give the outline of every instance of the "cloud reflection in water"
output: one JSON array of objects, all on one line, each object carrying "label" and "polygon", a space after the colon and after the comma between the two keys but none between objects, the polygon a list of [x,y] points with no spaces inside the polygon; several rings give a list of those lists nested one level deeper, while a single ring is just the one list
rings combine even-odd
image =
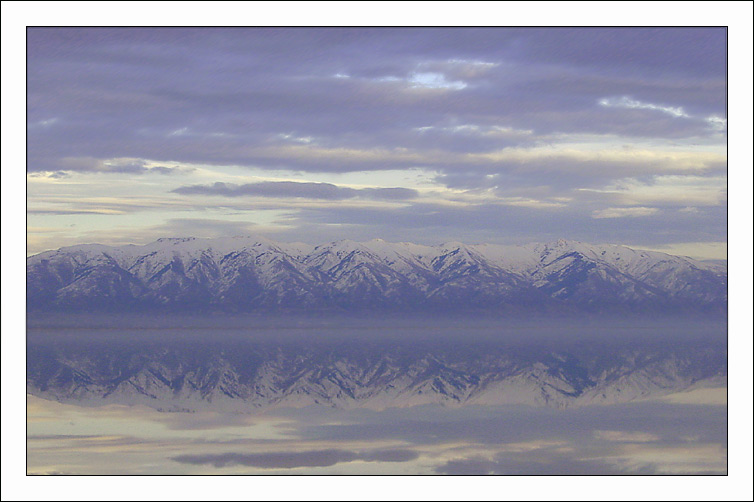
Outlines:
[{"label": "cloud reflection in water", "polygon": [[313,407],[271,410],[254,414],[204,412],[188,413],[166,413],[139,406],[80,407],[28,397],[27,473],[32,474],[463,474],[721,474],[727,473],[726,416],[722,389],[685,392],[682,399],[666,398],[659,400],[561,410],[522,406],[445,408],[437,405],[379,410],[354,409],[344,410]]}]

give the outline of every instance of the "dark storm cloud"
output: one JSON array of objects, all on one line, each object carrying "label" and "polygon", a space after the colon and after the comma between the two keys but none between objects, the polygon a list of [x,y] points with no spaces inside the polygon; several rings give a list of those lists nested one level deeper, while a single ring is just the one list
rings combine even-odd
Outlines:
[{"label": "dark storm cloud", "polygon": [[346,462],[351,462],[359,460],[370,462],[407,462],[418,458],[418,453],[410,450],[396,449],[365,451],[356,451],[335,449],[305,451],[257,453],[248,454],[242,453],[234,453],[199,455],[181,455],[171,458],[176,462],[195,465],[211,465],[217,468],[239,465],[270,469],[280,468],[287,469],[302,467],[324,467]]},{"label": "dark storm cloud", "polygon": [[[261,153],[257,150],[275,145],[278,134],[315,138],[322,147],[375,148],[428,148],[427,137],[409,133],[412,129],[452,122],[531,129],[535,136],[552,133],[605,133],[674,138],[709,134],[704,118],[712,114],[724,115],[725,29],[606,30],[590,29],[146,29],[90,29],[29,29],[29,170],[44,159],[93,157],[98,159],[124,157],[190,162],[246,164],[337,171],[386,168],[383,163],[344,158],[341,162],[316,162]],[[599,99],[626,95],[638,101],[685,109],[692,118],[667,117],[651,110],[621,110],[599,106]],[[434,147],[471,152],[500,148],[500,144],[468,134]],[[503,144],[531,144],[532,138],[506,139]],[[390,168],[417,164],[395,160]]]},{"label": "dark storm cloud", "polygon": [[416,190],[398,187],[392,188],[373,188],[355,189],[347,187],[342,187],[328,183],[298,182],[281,181],[277,182],[260,182],[240,185],[236,184],[219,182],[209,185],[192,185],[176,188],[173,192],[185,195],[219,195],[229,197],[256,196],[267,197],[294,197],[333,200],[341,200],[359,197],[368,199],[387,200],[405,200],[415,198],[419,195]]}]

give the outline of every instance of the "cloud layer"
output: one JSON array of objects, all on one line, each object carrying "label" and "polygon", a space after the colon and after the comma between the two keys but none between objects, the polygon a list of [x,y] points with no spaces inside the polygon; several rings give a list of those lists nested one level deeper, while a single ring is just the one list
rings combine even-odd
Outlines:
[{"label": "cloud layer", "polygon": [[[723,28],[541,29],[409,29],[143,28],[123,29],[31,28],[28,34],[28,186],[31,227],[54,228],[58,238],[108,240],[100,228],[121,228],[142,242],[154,227],[198,216],[175,211],[213,212],[211,219],[234,222],[243,213],[248,223],[269,229],[279,237],[338,230],[342,239],[364,234],[394,240],[402,238],[401,230],[391,230],[396,203],[409,204],[416,217],[430,213],[443,222],[431,231],[439,240],[473,240],[476,236],[456,215],[484,212],[495,205],[510,228],[509,206],[530,207],[540,211],[515,213],[516,226],[529,229],[526,235],[498,235],[496,241],[547,240],[584,234],[583,219],[641,220],[649,235],[660,235],[669,225],[688,242],[722,242],[727,239],[724,216],[712,221],[700,215],[713,206],[720,217],[727,207],[726,102],[726,34]],[[631,232],[615,228],[608,234],[593,233],[589,241],[641,244]],[[141,234],[126,212],[104,213],[114,199],[141,208]],[[562,222],[556,231],[538,228],[542,212]],[[371,221],[352,226],[352,211],[373,210]],[[268,223],[259,210],[284,210],[286,218]],[[330,226],[310,227],[324,211]],[[680,243],[670,234],[664,243],[647,238],[647,245]],[[681,222],[674,213],[699,209]],[[101,195],[92,213],[92,193]],[[55,215],[67,214],[65,226]]]},{"label": "cloud layer", "polygon": [[192,185],[176,188],[173,192],[186,195],[218,195],[228,197],[257,196],[262,197],[284,197],[336,200],[350,199],[357,197],[381,200],[403,200],[416,198],[419,194],[416,190],[398,187],[388,188],[365,188],[357,189],[337,186],[329,183],[313,183],[281,181],[277,182],[266,182],[252,183],[240,185],[218,182],[211,185]]}]

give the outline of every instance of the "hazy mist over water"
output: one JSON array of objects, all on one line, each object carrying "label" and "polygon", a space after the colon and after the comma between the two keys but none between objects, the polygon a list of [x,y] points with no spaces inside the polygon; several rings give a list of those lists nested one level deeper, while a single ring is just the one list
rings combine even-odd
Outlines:
[{"label": "hazy mist over water", "polygon": [[297,342],[302,337],[313,340],[357,340],[363,338],[372,341],[442,340],[527,342],[533,340],[548,340],[555,343],[581,340],[608,341],[612,340],[639,341],[714,339],[724,340],[727,335],[727,322],[724,318],[683,316],[551,316],[535,317],[523,315],[504,318],[488,313],[469,315],[447,314],[424,315],[376,314],[333,314],[303,315],[299,313],[275,315],[263,314],[168,315],[51,313],[28,313],[27,318],[27,335],[30,340],[48,337],[64,339],[93,336],[100,338],[112,335],[121,341],[123,332],[132,338],[141,336],[177,337],[188,340],[195,338],[201,342],[212,338],[214,333],[222,333],[222,339],[284,340],[289,336]]}]

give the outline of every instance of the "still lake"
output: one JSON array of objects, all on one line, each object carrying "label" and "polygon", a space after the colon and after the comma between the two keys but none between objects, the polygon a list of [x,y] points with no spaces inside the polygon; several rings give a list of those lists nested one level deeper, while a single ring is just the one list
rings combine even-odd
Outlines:
[{"label": "still lake", "polygon": [[727,474],[727,378],[726,325],[716,322],[665,320],[556,320],[320,318],[310,319],[239,317],[214,318],[52,317],[29,319],[27,337],[27,474]]}]

